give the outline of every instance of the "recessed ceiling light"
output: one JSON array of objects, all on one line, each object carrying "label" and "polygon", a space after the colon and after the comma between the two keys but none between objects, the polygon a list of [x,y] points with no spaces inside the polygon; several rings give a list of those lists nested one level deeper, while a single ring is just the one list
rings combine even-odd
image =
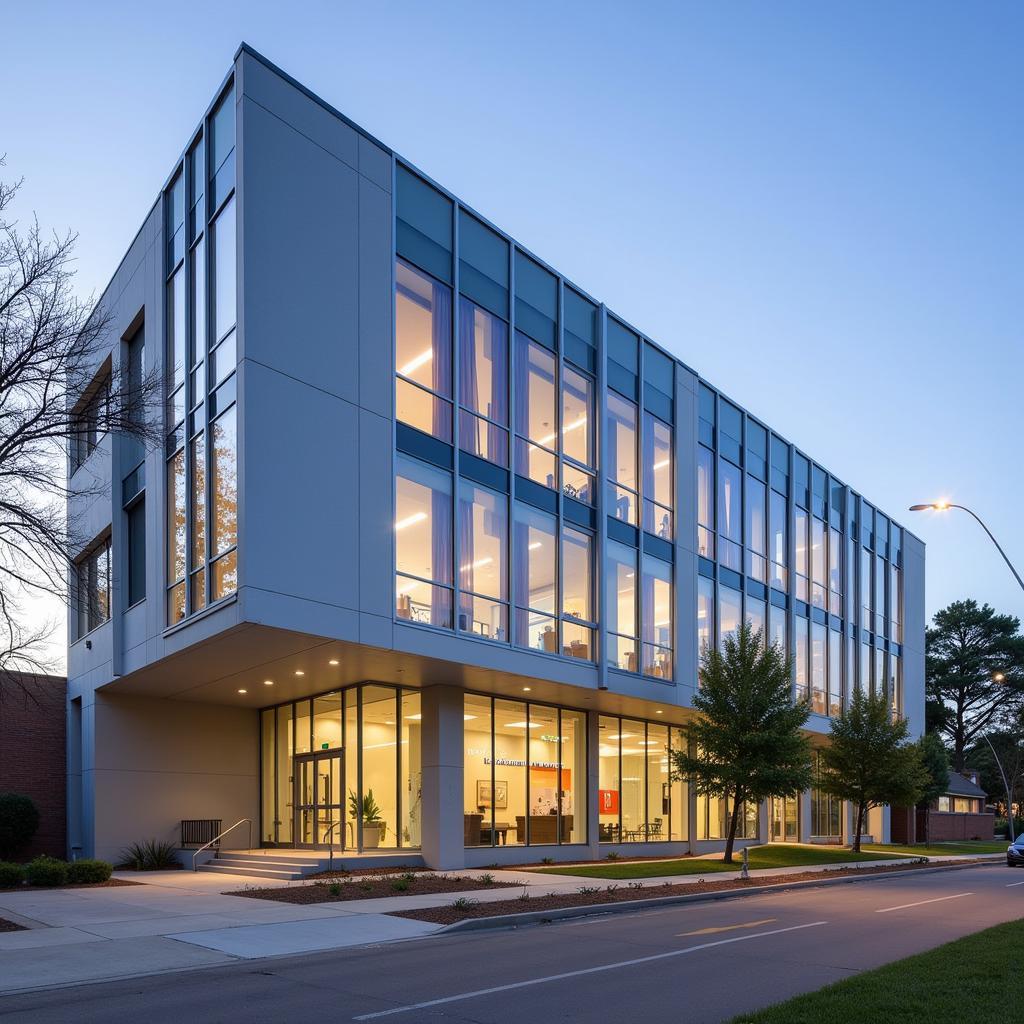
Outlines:
[{"label": "recessed ceiling light", "polygon": [[271,679],[267,679],[262,682],[266,686],[270,686],[274,685],[274,681]]},{"label": "recessed ceiling light", "polygon": [[339,664],[339,660],[337,659],[330,659],[329,661],[329,665],[334,666],[340,665]]},{"label": "recessed ceiling light", "polygon": [[294,676],[304,676],[304,673],[305,674],[303,670],[296,670],[294,674],[296,675]]},{"label": "recessed ceiling light", "polygon": [[247,689],[243,688],[239,688],[237,692],[240,694],[245,694],[247,693]]},{"label": "recessed ceiling light", "polygon": [[656,710],[656,712],[655,713],[659,715],[663,714],[663,711],[661,710]]},{"label": "recessed ceiling light", "polygon": [[529,692],[531,691],[531,687],[527,686],[523,686],[523,692]]},{"label": "recessed ceiling light", "polygon": [[477,716],[470,714],[464,714],[464,721],[476,720]]}]

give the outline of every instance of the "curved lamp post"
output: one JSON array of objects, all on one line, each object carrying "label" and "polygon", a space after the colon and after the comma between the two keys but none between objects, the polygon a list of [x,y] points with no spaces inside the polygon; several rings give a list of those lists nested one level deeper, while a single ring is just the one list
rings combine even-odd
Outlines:
[{"label": "curved lamp post", "polygon": [[938,501],[932,503],[911,505],[908,510],[915,512],[928,510],[943,511],[954,509],[958,509],[966,512],[973,517],[986,533],[1006,563],[1021,589],[1024,590],[1024,581],[988,527],[974,511],[964,506],[944,501]]}]

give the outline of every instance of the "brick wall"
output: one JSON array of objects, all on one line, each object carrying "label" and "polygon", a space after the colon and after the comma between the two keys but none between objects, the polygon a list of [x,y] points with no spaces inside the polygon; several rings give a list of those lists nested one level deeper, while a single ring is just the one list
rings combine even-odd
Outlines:
[{"label": "brick wall", "polygon": [[[993,838],[995,817],[994,813],[978,813],[974,814],[934,811],[930,813],[928,836],[930,842],[970,840],[978,838],[989,841]],[[925,816],[923,811],[918,811],[917,834],[919,841],[925,841]]]},{"label": "brick wall", "polygon": [[66,850],[66,679],[60,677],[15,673],[0,677],[0,792],[13,792],[27,795],[35,802],[40,814],[40,825],[32,844],[19,855],[26,858],[42,853],[64,858]]}]

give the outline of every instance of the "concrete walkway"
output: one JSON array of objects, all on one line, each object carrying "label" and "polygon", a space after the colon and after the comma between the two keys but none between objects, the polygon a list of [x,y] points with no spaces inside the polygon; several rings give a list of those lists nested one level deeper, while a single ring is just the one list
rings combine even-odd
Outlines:
[{"label": "concrete walkway", "polygon": [[[525,892],[533,896],[576,892],[583,886],[627,886],[628,882],[516,870],[476,869],[446,872],[451,876],[478,878],[485,873],[524,888],[386,897],[303,906],[227,894],[248,888],[287,887],[310,882],[276,882],[261,878],[180,871],[114,874],[144,884],[104,888],[0,893],[0,916],[24,925],[29,930],[0,934],[0,994],[31,989],[143,975],[259,958],[419,938],[441,930],[439,925],[388,916],[394,910],[445,906],[462,896],[481,902],[507,900]],[[647,887],[698,882],[700,874],[639,879],[628,884]],[[805,866],[751,871],[751,877],[795,874],[812,869]],[[904,862],[895,859],[823,866],[821,870]]]}]

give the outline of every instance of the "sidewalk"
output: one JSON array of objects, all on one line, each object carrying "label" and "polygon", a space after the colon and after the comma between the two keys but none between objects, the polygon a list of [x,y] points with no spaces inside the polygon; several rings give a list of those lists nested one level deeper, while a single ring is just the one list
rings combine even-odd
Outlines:
[{"label": "sidewalk", "polygon": [[[226,964],[236,961],[419,938],[441,930],[440,925],[386,916],[394,910],[445,906],[462,896],[482,903],[506,900],[523,890],[509,889],[409,895],[301,906],[226,894],[248,887],[263,888],[287,887],[311,883],[180,871],[139,874],[117,872],[115,876],[144,884],[119,887],[0,893],[0,916],[27,926],[27,931],[0,933],[0,993]],[[476,877],[488,873],[497,881],[513,882],[534,895],[577,892],[581,887],[625,886],[627,882],[517,870],[475,869],[446,872],[449,876]],[[628,884],[650,887],[699,881],[700,874],[639,879]],[[911,857],[820,866],[822,870],[904,863]],[[751,878],[801,873],[815,868],[798,867],[751,870]],[[942,860],[970,860],[963,855]]]}]

